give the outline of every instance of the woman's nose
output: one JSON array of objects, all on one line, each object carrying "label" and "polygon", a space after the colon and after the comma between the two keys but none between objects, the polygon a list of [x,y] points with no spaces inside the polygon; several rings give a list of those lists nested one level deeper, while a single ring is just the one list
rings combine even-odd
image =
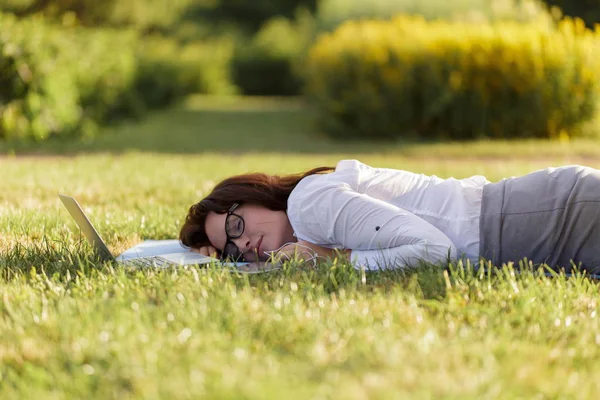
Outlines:
[{"label": "woman's nose", "polygon": [[251,245],[249,238],[244,235],[239,238],[235,239],[232,240],[239,250],[243,253],[249,250]]}]

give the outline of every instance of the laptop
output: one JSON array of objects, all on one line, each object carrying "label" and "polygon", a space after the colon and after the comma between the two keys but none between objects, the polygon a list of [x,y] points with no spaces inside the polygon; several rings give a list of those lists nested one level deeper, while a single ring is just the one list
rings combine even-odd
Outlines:
[{"label": "laptop", "polygon": [[207,265],[211,263],[219,263],[225,268],[233,272],[250,273],[261,273],[280,269],[280,264],[269,262],[255,262],[251,263],[241,262],[233,263],[227,262],[192,251],[184,246],[177,240],[146,240],[115,257],[109,249],[75,198],[59,193],[59,198],[84,235],[104,261],[112,261],[123,265],[137,267],[157,267],[162,268],[187,265]]}]

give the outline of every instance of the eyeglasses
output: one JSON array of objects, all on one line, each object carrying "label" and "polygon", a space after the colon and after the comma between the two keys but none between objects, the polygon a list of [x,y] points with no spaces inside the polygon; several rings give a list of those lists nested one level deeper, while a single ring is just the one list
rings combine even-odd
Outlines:
[{"label": "eyeglasses", "polygon": [[236,239],[242,236],[245,228],[245,223],[242,217],[234,213],[235,209],[240,206],[238,203],[234,203],[227,213],[225,221],[225,231],[227,238],[225,246],[222,253],[222,260],[229,259],[236,261],[242,261],[243,257],[243,254],[239,248],[233,243],[232,239]]}]

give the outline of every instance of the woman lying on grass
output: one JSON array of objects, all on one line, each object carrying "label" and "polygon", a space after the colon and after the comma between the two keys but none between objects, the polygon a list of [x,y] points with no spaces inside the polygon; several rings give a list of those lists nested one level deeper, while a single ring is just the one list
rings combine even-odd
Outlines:
[{"label": "woman lying on grass", "polygon": [[477,264],[481,256],[496,265],[511,261],[517,262],[526,257],[535,264],[545,263],[551,267],[570,270],[573,262],[589,272],[600,272],[600,170],[579,166],[550,168],[492,183],[481,175],[463,179],[442,179],[401,170],[373,168],[355,160],[342,160],[334,168],[320,167],[298,175],[277,176],[255,173],[231,177],[218,184],[208,196],[190,208],[180,235],[181,243],[206,255],[217,254],[223,258],[243,259],[247,261],[265,261],[272,255],[278,256],[331,257],[340,253],[348,257],[355,266],[370,269],[407,267],[422,261],[437,263],[464,257]]}]

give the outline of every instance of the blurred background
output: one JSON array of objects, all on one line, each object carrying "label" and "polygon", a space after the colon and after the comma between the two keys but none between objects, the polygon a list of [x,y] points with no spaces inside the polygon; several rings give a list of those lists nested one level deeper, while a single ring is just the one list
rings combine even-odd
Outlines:
[{"label": "blurred background", "polygon": [[600,0],[587,0],[151,0],[0,0],[0,141],[38,143],[48,140],[71,140],[96,137],[106,127],[133,119],[145,119],[150,111],[172,106],[195,93],[212,97],[283,96],[300,100],[315,114],[314,129],[334,140],[415,138],[419,139],[540,138],[561,139],[598,135],[597,122],[600,40],[594,26],[600,19]]}]

